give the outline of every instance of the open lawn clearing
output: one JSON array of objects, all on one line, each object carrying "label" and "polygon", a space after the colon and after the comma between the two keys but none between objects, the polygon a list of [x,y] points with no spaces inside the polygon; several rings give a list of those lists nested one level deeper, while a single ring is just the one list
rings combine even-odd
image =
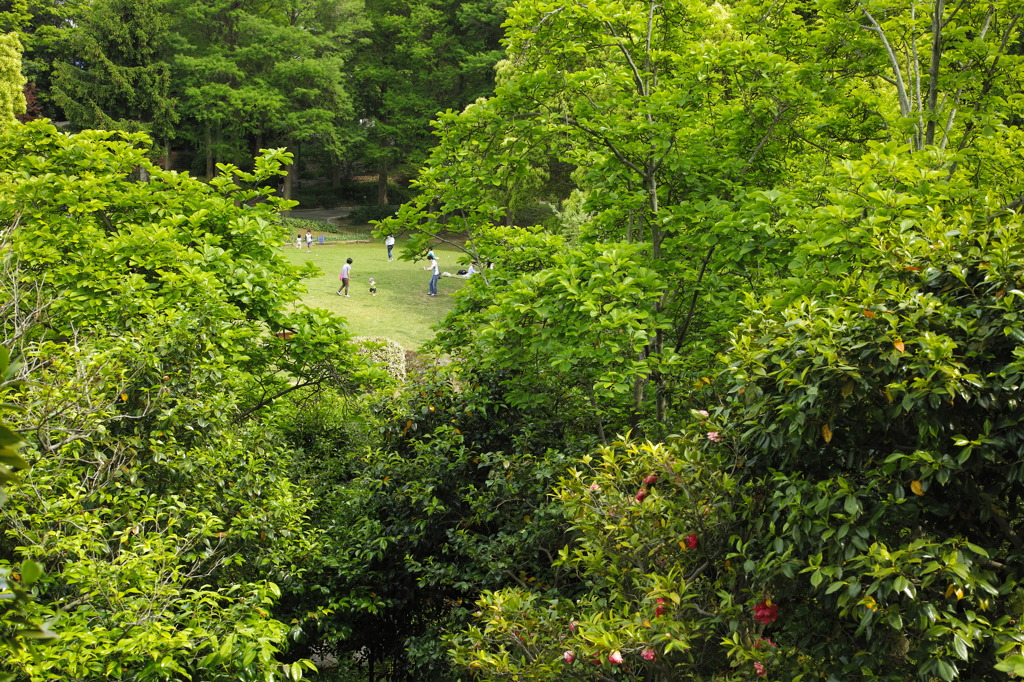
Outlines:
[{"label": "open lawn clearing", "polygon": [[[308,306],[326,309],[347,318],[351,333],[357,336],[384,336],[397,342],[405,349],[416,350],[434,336],[432,326],[454,308],[454,302],[449,295],[463,286],[466,280],[455,277],[442,277],[438,284],[438,297],[427,296],[430,272],[422,269],[427,263],[425,258],[415,263],[400,261],[397,257],[403,245],[401,238],[394,248],[395,260],[389,263],[382,240],[365,243],[341,243],[313,247],[312,252],[289,245],[284,247],[284,254],[293,263],[313,262],[322,271],[320,276],[306,280],[307,292],[302,300]],[[463,267],[456,260],[463,254],[455,250],[438,247],[435,251],[443,271],[454,272]],[[335,294],[340,284],[338,277],[342,266],[350,256],[353,260],[349,299]],[[375,278],[378,291],[377,296],[370,296],[369,277]]]}]

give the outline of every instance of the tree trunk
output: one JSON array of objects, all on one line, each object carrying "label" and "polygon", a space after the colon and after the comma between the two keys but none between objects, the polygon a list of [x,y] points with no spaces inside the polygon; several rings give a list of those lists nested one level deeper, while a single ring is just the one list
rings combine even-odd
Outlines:
[{"label": "tree trunk", "polygon": [[378,204],[382,206],[389,204],[388,185],[388,168],[386,156],[382,156],[378,177]]},{"label": "tree trunk", "polygon": [[207,123],[205,127],[205,143],[206,155],[205,174],[207,181],[212,180],[214,167],[213,158],[213,146],[211,126]]},{"label": "tree trunk", "polygon": [[283,198],[287,200],[291,200],[293,192],[293,179],[295,164],[293,163],[285,167],[286,172],[284,176],[283,185]]}]

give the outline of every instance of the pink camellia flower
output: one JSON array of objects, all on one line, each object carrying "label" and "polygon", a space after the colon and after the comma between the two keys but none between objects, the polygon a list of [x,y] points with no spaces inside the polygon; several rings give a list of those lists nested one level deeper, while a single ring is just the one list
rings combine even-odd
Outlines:
[{"label": "pink camellia flower", "polygon": [[618,651],[613,651],[608,657],[608,661],[613,664],[618,665],[623,664],[623,659],[621,653]]},{"label": "pink camellia flower", "polygon": [[659,476],[653,472],[647,476],[643,481],[644,486],[649,486],[655,484],[658,480]]},{"label": "pink camellia flower", "polygon": [[654,649],[647,648],[642,651],[641,656],[645,660],[650,661],[654,661],[656,658],[656,653]]},{"label": "pink camellia flower", "polygon": [[599,491],[601,490],[600,486],[596,483],[594,483],[589,486],[590,491]]},{"label": "pink camellia flower", "polygon": [[721,436],[719,432],[715,431],[711,431],[706,434],[706,438],[714,442],[717,442],[721,440]]},{"label": "pink camellia flower", "polygon": [[655,611],[655,619],[663,615],[666,609],[665,605],[666,601],[664,598],[657,598],[657,604]]},{"label": "pink camellia flower", "polygon": [[636,494],[635,498],[637,502],[642,502],[648,494],[647,488],[641,487]]},{"label": "pink camellia flower", "polygon": [[700,409],[702,410],[696,410],[696,413],[702,417],[709,417],[709,414],[708,410]]},{"label": "pink camellia flower", "polygon": [[684,539],[686,544],[689,549],[695,549],[698,545],[698,537],[694,534],[688,534]]},{"label": "pink camellia flower", "polygon": [[575,660],[575,656],[574,651],[568,650],[563,653],[563,657],[566,663],[573,663]]},{"label": "pink camellia flower", "polygon": [[759,638],[754,645],[755,648],[762,648],[765,644],[771,647],[776,647],[777,645],[769,638]]},{"label": "pink camellia flower", "polygon": [[778,605],[772,604],[770,600],[763,600],[759,604],[754,607],[754,620],[764,624],[769,624],[775,621],[778,616]]},{"label": "pink camellia flower", "polygon": [[569,627],[571,631],[575,631],[578,625],[578,620],[574,620],[570,623]]},{"label": "pink camellia flower", "polygon": [[763,664],[759,662],[754,662],[754,668],[757,674],[761,676],[766,676],[766,670]]}]

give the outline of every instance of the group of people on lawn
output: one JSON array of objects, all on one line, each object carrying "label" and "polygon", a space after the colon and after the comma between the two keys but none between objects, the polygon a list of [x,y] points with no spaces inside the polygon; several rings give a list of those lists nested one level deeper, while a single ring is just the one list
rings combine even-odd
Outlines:
[{"label": "group of people on lawn", "polygon": [[[437,283],[441,276],[454,276],[467,278],[479,272],[476,263],[471,264],[468,269],[459,271],[455,274],[447,272],[440,273],[439,261],[431,248],[427,255],[428,264],[422,269],[431,271],[431,277],[428,288],[428,296],[438,296]],[[339,277],[341,284],[336,295],[349,297],[349,287],[353,258],[347,258],[345,263],[342,267]],[[388,261],[393,261],[392,251],[395,243],[394,235],[388,235],[384,242],[387,249]],[[374,278],[369,278],[369,290],[372,295],[376,295],[377,290]],[[297,236],[297,247],[300,243]]]}]

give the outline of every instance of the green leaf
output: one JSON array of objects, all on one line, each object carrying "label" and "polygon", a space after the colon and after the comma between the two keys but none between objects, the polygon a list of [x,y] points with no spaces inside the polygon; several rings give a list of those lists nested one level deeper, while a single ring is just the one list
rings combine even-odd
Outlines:
[{"label": "green leaf", "polygon": [[27,586],[37,581],[43,574],[43,567],[35,561],[27,559],[22,562],[21,569],[22,582]]}]

